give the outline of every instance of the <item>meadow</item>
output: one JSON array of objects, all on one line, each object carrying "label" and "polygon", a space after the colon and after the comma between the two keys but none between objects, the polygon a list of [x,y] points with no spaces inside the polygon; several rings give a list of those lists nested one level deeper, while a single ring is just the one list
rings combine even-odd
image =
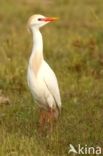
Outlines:
[{"label": "meadow", "polygon": [[[41,1],[29,0],[0,0],[0,90],[4,96],[9,98],[9,104],[0,104],[0,156],[64,156],[73,155],[68,153],[69,144],[73,144],[76,149],[78,144],[92,146],[100,146],[103,150],[103,1],[101,0],[45,0]],[[57,22],[49,24],[41,29],[44,41],[44,54],[45,58],[56,74],[59,82],[60,89],[62,100],[62,112],[58,122],[55,126],[53,133],[49,133],[45,136],[41,136],[38,132],[37,124],[38,118],[38,109],[32,97],[27,85],[27,68],[32,46],[32,35],[27,30],[27,22],[29,17],[33,14],[37,14],[37,13],[49,16],[60,17]]]}]

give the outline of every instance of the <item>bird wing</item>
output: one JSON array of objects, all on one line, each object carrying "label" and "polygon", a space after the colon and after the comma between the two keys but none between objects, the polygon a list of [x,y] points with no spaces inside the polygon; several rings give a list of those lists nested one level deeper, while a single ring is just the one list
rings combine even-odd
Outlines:
[{"label": "bird wing", "polygon": [[44,80],[46,85],[48,89],[52,95],[56,103],[56,104],[60,111],[61,107],[61,101],[59,89],[57,79],[54,72],[53,71],[45,61],[44,66],[44,70],[45,68],[44,73],[45,71],[44,76]]}]

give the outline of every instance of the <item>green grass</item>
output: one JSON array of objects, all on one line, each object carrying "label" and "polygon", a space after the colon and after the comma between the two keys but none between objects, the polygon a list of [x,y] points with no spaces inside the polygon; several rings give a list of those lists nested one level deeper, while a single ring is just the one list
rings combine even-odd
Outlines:
[{"label": "green grass", "polygon": [[[64,0],[51,1],[47,0],[35,2],[32,0],[18,0],[18,2],[13,0],[1,0],[0,3],[0,88],[6,96],[10,97],[10,105],[0,105],[0,156],[68,156],[68,148],[70,143],[77,147],[78,144],[92,146],[98,145],[103,147],[103,4],[102,0]],[[61,116],[52,134],[49,134],[45,137],[39,135],[37,126],[38,116],[38,110],[33,100],[27,85],[26,75],[27,73],[27,67],[32,45],[32,36],[27,32],[27,28],[26,26],[28,18],[34,13],[39,13],[48,16],[56,16],[60,17],[60,21],[48,25],[41,30],[44,38],[44,52],[45,58],[57,75],[60,87],[63,107]]]}]

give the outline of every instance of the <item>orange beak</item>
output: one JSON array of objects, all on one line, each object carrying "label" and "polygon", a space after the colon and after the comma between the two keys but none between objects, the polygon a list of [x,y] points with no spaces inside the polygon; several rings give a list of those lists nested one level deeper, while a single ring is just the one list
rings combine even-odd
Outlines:
[{"label": "orange beak", "polygon": [[42,20],[42,21],[49,22],[53,22],[59,19],[57,18],[59,17],[47,17],[43,19]]}]

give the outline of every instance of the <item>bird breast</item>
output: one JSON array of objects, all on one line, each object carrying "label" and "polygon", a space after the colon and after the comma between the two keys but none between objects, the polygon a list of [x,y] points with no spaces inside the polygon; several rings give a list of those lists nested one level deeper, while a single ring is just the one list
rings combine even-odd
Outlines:
[{"label": "bird breast", "polygon": [[30,63],[29,61],[30,66],[33,71],[36,76],[39,71],[40,67],[42,64],[43,60],[43,56],[36,53],[32,55],[31,54]]},{"label": "bird breast", "polygon": [[40,67],[37,75],[34,74],[34,71],[31,67],[30,65],[28,68],[28,84],[32,94],[34,98],[41,106],[42,107],[49,107],[47,106],[51,107],[55,107],[55,102],[53,97],[47,87],[44,79],[44,75],[49,71],[45,71],[45,61],[43,61],[42,65]]}]

